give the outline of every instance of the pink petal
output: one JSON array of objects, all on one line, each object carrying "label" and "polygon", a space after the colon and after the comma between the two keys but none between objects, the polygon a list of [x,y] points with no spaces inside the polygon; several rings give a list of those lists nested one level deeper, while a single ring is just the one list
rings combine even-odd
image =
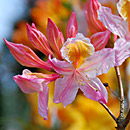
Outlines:
[{"label": "pink petal", "polygon": [[78,31],[78,26],[76,18],[76,13],[72,12],[72,13],[68,22],[66,30],[67,38],[75,37]]},{"label": "pink petal", "polygon": [[111,35],[111,32],[107,30],[106,31],[100,32],[98,32],[92,35],[90,39],[91,39],[91,43],[92,43],[95,49],[95,51],[101,50],[101,49],[105,48],[106,45]]},{"label": "pink petal", "polygon": [[48,62],[57,73],[65,75],[69,75],[72,74],[75,70],[72,64],[69,63],[65,61],[61,61],[56,59],[56,58],[51,59],[51,58],[49,55]]},{"label": "pink petal", "polygon": [[4,39],[5,42],[9,49],[11,53],[20,64],[24,66],[31,67],[36,67],[45,69],[50,70],[51,68],[49,64],[41,60],[33,51],[34,50],[32,50],[28,47],[24,45],[20,44],[16,44],[11,42],[8,42],[8,41]]},{"label": "pink petal", "polygon": [[120,37],[125,38],[125,36],[129,33],[128,28],[127,22],[125,21],[120,17],[112,14],[112,13],[110,8],[101,6],[98,11],[98,19],[103,23],[105,27],[113,33],[119,36]]},{"label": "pink petal", "polygon": [[55,54],[56,52],[56,56],[57,55],[59,59],[63,59],[62,58],[60,51],[61,48],[64,42],[64,38],[62,33],[57,27],[51,19],[50,18],[48,19],[47,32],[48,40],[51,47],[54,52]]},{"label": "pink petal", "polygon": [[97,11],[101,5],[100,4],[98,1],[99,0],[88,0],[87,4],[86,5],[85,14],[85,18],[86,18],[89,30],[93,33],[97,33],[96,32],[107,30],[106,29],[102,23],[97,19],[98,15],[97,16]]},{"label": "pink petal", "polygon": [[82,73],[84,73],[82,74],[89,76],[87,77],[93,78],[101,74],[106,73],[108,72],[111,67],[114,67],[115,63],[115,51],[113,49],[109,48],[105,48],[101,50],[94,53],[95,54],[86,59],[86,61],[83,61],[86,63],[82,64],[82,66],[77,70]]},{"label": "pink petal", "polygon": [[44,79],[38,78],[35,76],[27,75],[30,73],[32,73],[28,70],[26,69],[24,70],[22,75],[17,75],[13,77],[13,78],[20,88],[24,93],[33,93],[37,91],[42,91],[43,89],[43,84],[42,83],[46,80],[43,78]]},{"label": "pink petal", "polygon": [[78,88],[77,83],[74,78],[75,78],[74,75],[68,75],[70,76],[65,76],[62,78],[57,79],[55,83],[55,88],[54,97],[53,101],[56,103],[58,103],[62,102],[64,106],[64,107],[69,104],[73,102],[78,91]]},{"label": "pink petal", "polygon": [[17,75],[13,77],[15,81],[23,92],[26,93],[32,93],[38,91],[42,91],[43,89],[43,85],[46,84],[50,83],[50,82],[54,81],[58,78],[60,78],[59,74],[47,74],[37,73],[33,73],[27,69],[23,70],[23,71],[22,75]]},{"label": "pink petal", "polygon": [[37,27],[33,27],[35,26],[34,23],[32,28],[31,26],[30,28],[30,25],[26,24],[27,26],[27,31],[28,37],[31,42],[33,46],[42,52],[47,56],[50,54],[53,54],[50,48],[47,40],[45,36],[37,29],[35,28]]},{"label": "pink petal", "polygon": [[[107,102],[107,91],[105,87],[102,83],[98,78],[94,78],[92,79],[87,80],[83,83],[86,84],[84,86],[80,86],[80,88],[84,93],[84,94],[86,97],[99,102],[106,104]],[[93,89],[94,88],[96,89]]]},{"label": "pink petal", "polygon": [[48,119],[47,114],[48,116],[48,101],[49,93],[49,89],[47,85],[44,85],[43,90],[43,91],[38,92],[38,111],[41,116],[44,117],[45,121],[46,120]]},{"label": "pink petal", "polygon": [[115,42],[114,51],[115,49],[115,62],[116,60],[115,66],[120,66],[125,60],[126,59],[129,57],[130,57],[130,41],[126,41],[125,39],[121,38],[119,39]]}]

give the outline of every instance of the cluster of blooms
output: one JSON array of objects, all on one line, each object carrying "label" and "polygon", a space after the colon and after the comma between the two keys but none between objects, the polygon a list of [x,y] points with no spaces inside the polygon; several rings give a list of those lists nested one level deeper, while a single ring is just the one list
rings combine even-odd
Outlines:
[{"label": "cluster of blooms", "polygon": [[[27,24],[27,31],[28,37],[34,47],[40,51],[48,57],[48,61],[44,61],[39,58],[30,48],[24,45],[12,43],[4,39],[4,40],[10,51],[17,61],[24,66],[31,67],[42,68],[50,71],[52,69],[56,72],[51,74],[35,73],[32,72],[27,69],[23,70],[22,75],[17,75],[13,77],[15,81],[24,93],[32,93],[37,92],[38,96],[38,110],[40,115],[46,119],[48,114],[48,99],[49,89],[47,85],[51,82],[55,80],[55,86],[54,97],[53,99],[54,103],[61,103],[65,106],[73,102],[79,89],[83,92],[86,97],[104,104],[107,103],[107,91],[105,87],[97,76],[108,72],[110,68],[116,66],[120,66],[124,61],[124,60],[130,56],[130,35],[129,37],[130,24],[125,21],[127,18],[129,22],[129,15],[127,5],[128,0],[120,0],[117,5],[118,10],[122,17],[113,15],[110,8],[101,6],[98,0],[88,0],[86,6],[85,15],[88,26],[90,30],[93,34],[90,38],[84,37],[82,33],[78,33],[78,26],[75,12],[72,13],[68,22],[66,30],[66,36],[67,38],[65,42],[62,32],[60,30],[50,18],[48,19],[47,30],[47,39],[35,26],[33,22],[32,26]],[[113,42],[113,48],[110,48],[107,44],[111,37],[113,34],[113,38],[111,42]],[[124,15],[124,10],[126,11]],[[117,40],[117,35],[119,37]],[[122,16],[124,19],[123,21]]]}]

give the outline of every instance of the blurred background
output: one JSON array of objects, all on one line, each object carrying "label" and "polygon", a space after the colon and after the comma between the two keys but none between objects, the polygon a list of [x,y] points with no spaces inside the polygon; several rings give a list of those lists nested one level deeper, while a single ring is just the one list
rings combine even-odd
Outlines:
[{"label": "blurred background", "polygon": [[[87,26],[84,15],[84,11],[86,0],[0,0],[0,130],[98,130],[114,130],[115,123],[105,110],[99,103],[86,98],[83,96],[82,92],[79,91],[75,101],[71,104],[64,108],[63,108],[62,104],[57,105],[52,102],[54,87],[50,87],[49,112],[49,118],[46,122],[38,113],[37,96],[36,94],[30,94],[28,95],[21,92],[21,91],[13,79],[13,75],[21,74],[23,69],[27,68],[20,65],[13,57],[10,53],[8,49],[3,41],[3,37],[4,38],[15,43],[22,43],[32,48],[39,56],[39,57],[44,58],[44,55],[38,52],[33,48],[28,40],[27,36],[26,27],[26,23],[35,23],[37,28],[46,36],[47,20],[49,16],[59,28],[60,28],[66,38],[66,27],[67,23],[72,11],[76,12],[78,23],[79,28],[79,32],[81,32],[85,35],[90,35]],[[125,99],[128,103],[130,96],[128,87],[130,86],[129,82],[130,74],[130,68],[129,59],[120,67],[122,74],[123,83],[125,87]],[[104,82],[107,82],[116,93],[118,95],[117,81],[113,67],[108,74],[101,75],[99,78]],[[109,97],[107,106],[109,107],[117,117],[119,113],[119,102],[116,97],[115,97],[108,88]],[[117,14],[116,5],[117,0],[99,0],[103,5],[110,6],[115,14],[116,12]],[[40,70],[29,68],[30,70],[35,71],[43,71]],[[53,82],[48,86],[53,86],[54,84]],[[126,112],[127,110],[127,103],[126,104]]]}]

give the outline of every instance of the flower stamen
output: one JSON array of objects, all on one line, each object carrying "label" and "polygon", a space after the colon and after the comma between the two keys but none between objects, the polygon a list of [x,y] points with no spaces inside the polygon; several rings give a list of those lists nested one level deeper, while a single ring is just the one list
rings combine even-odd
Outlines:
[{"label": "flower stamen", "polygon": [[[92,86],[89,82],[91,80],[84,78],[86,77],[83,77],[77,70],[76,72],[81,76],[79,76],[76,77],[76,81],[79,85],[84,86],[86,82],[86,84],[87,84],[93,89],[97,92],[98,91],[100,91],[98,89]],[[79,79],[79,77],[83,78],[81,79]],[[84,82],[85,82],[85,83],[84,84]]]}]

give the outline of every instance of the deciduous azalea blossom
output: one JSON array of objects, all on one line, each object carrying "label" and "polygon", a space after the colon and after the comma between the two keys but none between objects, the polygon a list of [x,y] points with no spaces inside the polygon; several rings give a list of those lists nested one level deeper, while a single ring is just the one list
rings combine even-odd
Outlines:
[{"label": "deciduous azalea blossom", "polygon": [[[47,38],[36,28],[34,23],[32,23],[32,28],[31,26],[27,24],[27,34],[30,41],[33,46],[34,47],[40,51],[47,56],[49,56],[49,54],[53,55],[53,57],[55,57],[61,60],[62,58],[62,56],[60,50],[63,45],[64,41],[64,38],[62,33],[60,30],[50,18],[48,18],[47,33],[48,41]],[[31,67],[42,68],[47,70],[51,70],[51,69],[50,65],[42,60],[35,54],[33,50],[26,46],[21,44],[17,44],[10,42],[5,39],[4,40],[6,44],[10,50],[11,53],[15,58],[18,62],[24,66]],[[78,29],[77,21],[76,19],[76,15],[73,11],[71,15],[71,16],[67,25],[67,29],[66,30],[67,34],[67,38],[70,37],[75,37],[77,33]]]},{"label": "deciduous azalea blossom", "polygon": [[130,33],[129,31],[127,22],[123,20],[120,16],[114,15],[112,14],[111,9],[107,7],[101,6],[98,11],[98,19],[104,24],[106,28],[110,30],[113,34],[118,35],[119,37],[114,44],[114,46],[113,50],[115,50],[115,66],[120,66],[125,60],[127,58],[130,56]]},{"label": "deciduous azalea blossom", "polygon": [[49,83],[52,81],[53,81],[60,77],[58,74],[47,74],[37,73],[33,73],[27,69],[23,70],[23,71],[22,75],[17,75],[13,77],[15,81],[23,92],[28,94],[32,93],[37,92],[38,96],[38,111],[41,116],[45,118],[43,119],[47,119],[48,111],[48,99],[49,89],[47,85]]},{"label": "deciduous azalea blossom", "polygon": [[77,93],[79,88],[83,91],[85,96],[93,100],[94,100],[98,101],[102,103],[106,103],[107,101],[107,92],[103,84],[102,83],[96,76],[101,74],[104,73],[108,72],[109,68],[114,66],[115,62],[114,57],[114,52],[113,50],[109,48],[105,48],[99,51],[95,52],[94,49],[93,45],[90,43],[90,39],[89,38],[85,38],[81,33],[78,33],[75,38],[68,38],[66,42],[64,44],[61,50],[62,56],[64,59],[64,61],[61,61],[55,58],[51,59],[51,57],[50,56],[48,61],[56,72],[63,75],[63,78],[58,78],[55,83],[55,87],[54,100],[55,103],[59,103],[62,102],[64,106],[65,106],[73,102]]},{"label": "deciduous azalea blossom", "polygon": [[[37,73],[33,73],[28,70],[24,70],[22,75],[18,75],[14,76],[14,78],[15,82],[19,85],[20,89],[25,93],[30,93],[37,92],[38,94],[38,105],[39,109],[38,110],[41,116],[47,119],[48,109],[48,94],[49,88],[48,90],[47,84],[51,82],[51,81],[55,81],[58,78],[60,78],[59,74],[47,74]],[[34,47],[43,53],[47,56],[52,55],[57,58],[61,60],[62,58],[62,56],[60,50],[63,45],[64,41],[64,38],[62,33],[53,22],[49,17],[48,22],[47,29],[47,33],[48,41],[47,39],[35,26],[33,23],[31,28],[31,26],[27,24],[27,31],[28,37]],[[46,62],[42,60],[35,54],[33,50],[26,46],[21,44],[17,44],[10,42],[5,39],[4,40],[9,49],[11,53],[20,64],[24,66],[30,67],[43,68],[41,69],[51,70],[52,68],[49,63]],[[77,33],[78,30],[76,18],[76,14],[74,13],[72,13],[72,14],[67,25],[67,37],[75,37]]]},{"label": "deciduous azalea blossom", "polygon": [[88,27],[90,31],[93,35],[90,37],[91,41],[91,42],[95,48],[95,52],[96,51],[103,49],[106,45],[111,35],[111,32],[107,29],[106,28],[102,23],[99,19],[98,21],[98,16],[97,11],[101,5],[98,1],[99,0],[88,0],[86,5],[85,12],[85,16],[88,26]]},{"label": "deciduous azalea blossom", "polygon": [[[20,44],[11,43],[4,39],[5,42],[13,56],[15,57],[18,62],[25,66],[32,67],[40,68],[44,69],[49,70],[53,68],[58,74],[53,74],[49,75],[40,73],[33,73],[28,70],[24,70],[22,75],[18,75],[14,76],[14,79],[19,86],[22,91],[26,93],[30,93],[37,92],[38,94],[38,103],[39,111],[40,115],[47,119],[48,107],[47,109],[48,99],[48,89],[47,84],[51,82],[51,81],[55,81],[54,103],[58,103],[62,102],[64,106],[68,105],[74,100],[79,88],[83,91],[85,96],[93,100],[98,101],[102,103],[107,103],[107,92],[104,85],[102,83],[96,76],[97,76],[103,73],[107,73],[109,69],[115,65],[115,54],[112,48],[105,48],[99,51],[95,51],[94,46],[90,43],[90,39],[85,37],[80,33],[77,34],[78,30],[78,27],[75,13],[72,14],[67,25],[67,30],[66,28],[67,36],[67,40],[68,41],[64,42],[64,38],[62,33],[53,22],[51,19],[48,19],[47,32],[47,38],[36,28],[33,23],[31,28],[31,26],[27,24],[27,31],[28,37],[34,47],[49,57],[47,62],[45,62],[38,57],[30,48],[24,45]],[[53,59],[50,57],[53,56]],[[61,75],[59,78],[59,74]]]}]

